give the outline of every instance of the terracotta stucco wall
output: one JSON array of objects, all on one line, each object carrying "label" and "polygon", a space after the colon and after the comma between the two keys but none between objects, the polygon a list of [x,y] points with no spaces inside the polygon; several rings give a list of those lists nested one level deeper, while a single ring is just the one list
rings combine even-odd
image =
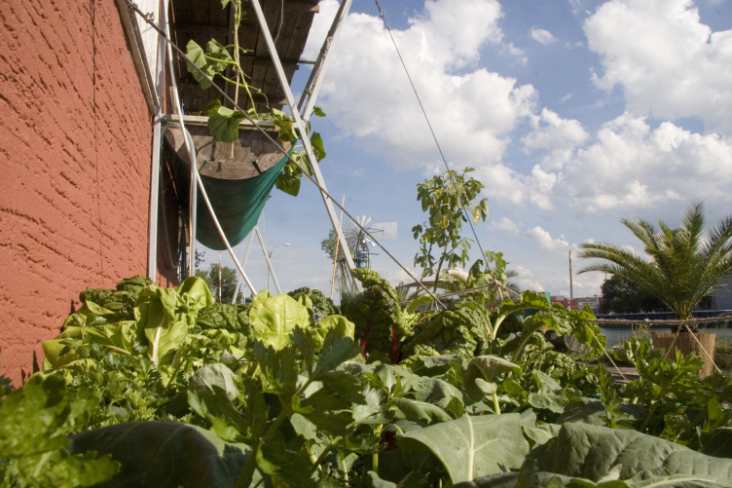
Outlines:
[{"label": "terracotta stucco wall", "polygon": [[18,384],[22,372],[31,373],[33,351],[42,359],[41,341],[55,336],[70,308],[70,304],[86,286],[111,288],[120,278],[146,273],[151,129],[151,123],[114,0],[3,0],[0,4],[0,226],[0,371]]}]

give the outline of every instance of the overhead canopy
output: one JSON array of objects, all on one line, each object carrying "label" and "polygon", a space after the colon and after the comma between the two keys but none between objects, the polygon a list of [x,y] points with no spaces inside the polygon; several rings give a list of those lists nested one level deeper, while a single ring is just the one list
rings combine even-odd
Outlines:
[{"label": "overhead canopy", "polygon": [[[291,83],[295,71],[299,68],[300,60],[315,13],[319,11],[318,0],[260,0],[265,17],[275,39],[277,48],[288,82]],[[244,18],[239,30],[239,44],[247,53],[242,55],[240,62],[248,83],[265,94],[255,96],[258,112],[269,112],[264,96],[268,100],[270,108],[281,108],[285,103],[285,93],[280,85],[263,36],[250,2],[243,2]],[[232,7],[222,8],[222,0],[172,0],[175,37],[178,47],[185,52],[188,41],[193,40],[203,47],[210,39],[215,39],[225,45],[233,45],[232,23]],[[221,96],[213,89],[203,90],[188,72],[184,64],[179,62],[181,99],[187,113],[203,111],[210,101]],[[219,85],[233,95],[233,86],[218,80]],[[245,97],[240,97],[240,105],[246,109],[251,107]]]}]

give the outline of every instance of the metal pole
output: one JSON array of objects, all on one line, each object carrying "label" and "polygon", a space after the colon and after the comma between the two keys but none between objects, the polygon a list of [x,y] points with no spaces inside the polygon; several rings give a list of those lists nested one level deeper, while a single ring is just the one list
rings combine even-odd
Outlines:
[{"label": "metal pole", "polygon": [[[268,26],[261,7],[259,0],[250,0],[259,22],[261,30],[266,42],[282,88],[285,93],[288,105],[295,120],[298,129],[316,181],[323,189],[327,191],[327,189],[314,154],[311,142],[304,123],[295,104],[294,98],[286,76],[282,67],[281,62]],[[330,200],[322,190],[321,195],[323,200],[334,230],[337,232],[338,226],[338,219],[332,204]],[[340,235],[340,241],[349,269],[354,269],[355,265],[351,256],[344,236]],[[360,282],[356,285],[360,290]]]},{"label": "metal pole", "polygon": [[[337,13],[335,17],[318,56],[300,100],[298,107],[302,114],[304,120],[309,120],[318,96],[321,86],[326,74],[329,61],[331,57],[332,47],[336,40],[343,22],[346,18],[349,12],[352,0],[343,0],[340,5]],[[307,98],[307,105],[304,104]]]},{"label": "metal pole", "polygon": [[[329,297],[332,301],[334,290],[334,286],[337,266],[338,258],[339,246],[340,242],[339,241],[342,225],[343,210],[341,210],[339,222],[339,226],[337,234],[335,250],[334,257],[334,261],[332,277],[330,297]],[[343,208],[345,203],[345,195],[342,196],[341,208]]]},{"label": "metal pole", "polygon": [[572,266],[571,251],[569,251],[569,272],[570,292],[570,299],[573,299],[573,283],[572,270]]},{"label": "metal pole", "polygon": [[260,243],[268,268],[268,288],[269,286],[269,274],[271,273],[276,289],[278,293],[282,293],[275,273],[274,272],[270,259],[270,257],[265,245],[264,240],[258,227],[258,225],[255,229],[256,234]]},{"label": "metal pole", "polygon": [[[241,267],[244,269],[246,265],[254,234],[253,232],[250,232],[249,239],[246,249],[244,257],[241,263]],[[232,299],[232,304],[236,303],[236,298],[238,294],[241,287],[241,276],[239,276],[237,281],[237,285],[235,289],[233,298]]]},{"label": "metal pole", "polygon": [[[256,290],[240,265],[232,248],[216,216],[207,194],[206,190],[200,177],[196,164],[195,148],[192,139],[186,131],[182,110],[178,96],[177,87],[172,61],[173,58],[171,45],[168,41],[167,45],[169,57],[171,61],[171,88],[175,111],[178,115],[185,146],[188,153],[191,164],[192,174],[191,186],[196,186],[201,193],[204,202],[214,223],[219,234],[242,277],[253,294],[256,294]],[[193,234],[194,238],[191,243],[190,252],[194,253],[195,232]],[[166,31],[166,38],[170,38],[169,25]],[[192,253],[191,263],[193,258]]]},{"label": "metal pole", "polygon": [[[160,179],[161,133],[162,101],[164,93],[164,76],[167,44],[164,38],[158,34],[158,45],[156,75],[156,91],[158,98],[158,103],[155,107],[153,125],[152,159],[150,181],[149,226],[149,233],[147,277],[152,281],[156,281],[157,277],[158,217],[159,193]],[[162,2],[160,17],[161,29],[167,29],[167,0]]]}]

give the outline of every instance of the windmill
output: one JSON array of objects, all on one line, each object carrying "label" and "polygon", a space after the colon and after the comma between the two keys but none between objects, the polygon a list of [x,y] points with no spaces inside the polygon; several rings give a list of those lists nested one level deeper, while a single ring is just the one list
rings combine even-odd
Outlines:
[{"label": "windmill", "polygon": [[[356,268],[370,268],[371,264],[370,257],[373,254],[368,246],[375,247],[375,243],[356,223],[350,222],[344,225],[343,234],[350,250]],[[371,223],[372,218],[364,215],[356,215],[355,218],[359,225],[376,239],[380,240],[397,240],[397,222]],[[339,251],[337,273],[337,281],[341,293],[352,293],[356,291],[353,279],[348,271],[345,258]]]}]

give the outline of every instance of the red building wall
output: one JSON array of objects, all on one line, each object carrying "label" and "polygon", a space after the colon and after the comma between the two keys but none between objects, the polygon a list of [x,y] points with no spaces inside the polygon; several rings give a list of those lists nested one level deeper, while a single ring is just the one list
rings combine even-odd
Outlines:
[{"label": "red building wall", "polygon": [[55,336],[70,308],[70,304],[85,287],[112,287],[120,278],[146,273],[148,230],[149,177],[151,156],[151,122],[114,0],[3,0],[0,5],[0,170],[0,356],[0,373],[9,376],[18,385],[22,372],[31,373],[34,350],[42,361],[41,341]]}]

